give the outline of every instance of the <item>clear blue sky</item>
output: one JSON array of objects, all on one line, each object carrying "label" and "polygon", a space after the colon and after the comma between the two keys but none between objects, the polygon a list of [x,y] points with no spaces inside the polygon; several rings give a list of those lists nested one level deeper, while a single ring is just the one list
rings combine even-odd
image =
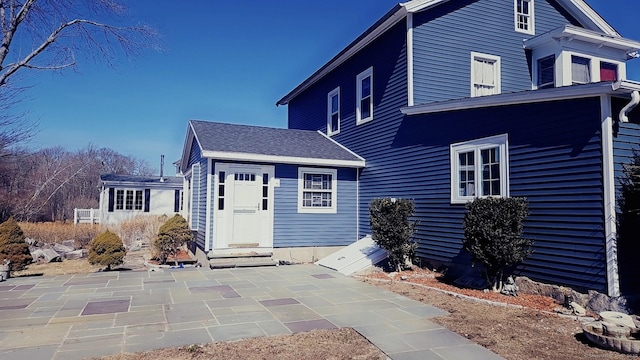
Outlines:
[{"label": "clear blue sky", "polygon": [[[158,53],[149,51],[144,56],[132,59],[121,58],[114,69],[87,61],[81,61],[76,71],[66,71],[60,74],[43,72],[28,77],[33,86],[19,108],[28,110],[28,118],[39,123],[39,133],[26,145],[37,148],[60,145],[70,150],[77,150],[91,143],[148,161],[153,167],[158,168],[160,155],[164,154],[169,164],[180,157],[188,119],[198,119],[286,128],[286,107],[275,108],[275,102],[306,78],[395,5],[391,0],[258,1],[191,0],[184,2],[161,0],[128,1],[133,19],[153,26],[161,33],[164,51]],[[640,41],[640,0],[586,0],[589,4],[625,37]],[[640,58],[628,62],[628,79],[640,80]],[[165,165],[165,171],[172,172],[171,165]]]}]

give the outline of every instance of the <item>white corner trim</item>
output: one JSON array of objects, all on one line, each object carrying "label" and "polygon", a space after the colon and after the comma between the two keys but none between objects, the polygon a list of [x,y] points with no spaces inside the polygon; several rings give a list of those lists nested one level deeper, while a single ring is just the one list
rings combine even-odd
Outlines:
[{"label": "white corner trim", "polygon": [[212,212],[212,188],[212,176],[213,162],[211,159],[207,159],[207,174],[206,179],[207,179],[205,214],[206,215],[205,220],[205,246],[208,251],[212,249],[213,235],[210,230],[211,230],[211,226],[210,222],[213,221]]},{"label": "white corner trim", "polygon": [[407,66],[407,106],[414,106],[414,76],[413,53],[413,13],[407,13],[407,25],[406,44]]},{"label": "white corner trim", "polygon": [[608,95],[600,95],[601,115],[601,122],[603,165],[603,183],[604,213],[605,246],[607,281],[607,289],[608,295],[613,297],[620,296],[617,245],[616,212],[615,183],[613,145],[613,125],[611,103],[611,97]]}]

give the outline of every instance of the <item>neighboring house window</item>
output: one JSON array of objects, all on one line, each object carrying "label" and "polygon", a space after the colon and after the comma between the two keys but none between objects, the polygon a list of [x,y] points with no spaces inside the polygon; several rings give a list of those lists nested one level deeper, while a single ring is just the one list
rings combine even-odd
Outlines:
[{"label": "neighboring house window", "polygon": [[143,210],[143,190],[131,190],[119,189],[115,191],[115,210]]},{"label": "neighboring house window", "polygon": [[538,75],[537,76],[537,85],[538,89],[551,88],[555,87],[555,57],[556,56],[553,55],[537,60]]},{"label": "neighboring house window", "polygon": [[461,143],[451,144],[450,149],[451,173],[451,203],[465,203],[479,197],[504,197],[508,196],[508,143],[507,134],[504,134]]},{"label": "neighboring house window", "polygon": [[328,106],[327,117],[327,135],[332,135],[336,134],[340,132],[340,89],[339,87],[331,91],[328,95],[328,101],[327,108]]},{"label": "neighboring house window", "polygon": [[618,79],[617,70],[618,68],[616,64],[609,63],[605,62],[600,62],[600,81],[617,81]]},{"label": "neighboring house window", "polygon": [[535,33],[534,24],[535,26],[534,17],[534,0],[514,0],[514,13],[515,31],[533,35]]},{"label": "neighboring house window", "polygon": [[372,66],[358,75],[356,80],[357,82],[357,91],[356,114],[356,124],[358,125],[369,121],[373,119],[373,68]]},{"label": "neighboring house window", "polygon": [[573,55],[571,68],[572,74],[572,84],[585,84],[591,82],[590,69],[590,59],[577,56]]},{"label": "neighboring house window", "polygon": [[501,90],[500,81],[500,57],[491,55],[472,52],[471,55],[471,97],[499,94]]},{"label": "neighboring house window", "polygon": [[315,213],[337,213],[337,208],[336,187],[337,181],[337,171],[333,169],[299,168],[298,173],[298,212]]}]

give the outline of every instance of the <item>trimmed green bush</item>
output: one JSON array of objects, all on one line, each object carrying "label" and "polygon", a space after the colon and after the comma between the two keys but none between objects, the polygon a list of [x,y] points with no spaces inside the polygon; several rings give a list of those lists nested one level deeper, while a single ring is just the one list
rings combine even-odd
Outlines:
[{"label": "trimmed green bush", "polygon": [[166,263],[168,256],[173,255],[175,260],[175,264],[178,265],[176,255],[180,247],[193,239],[193,236],[186,220],[181,215],[176,214],[162,225],[159,230],[158,235],[153,244],[155,250],[161,263]]},{"label": "trimmed green bush", "polygon": [[18,271],[26,269],[28,265],[32,262],[32,257],[29,250],[29,246],[25,241],[25,236],[22,230],[16,221],[11,217],[0,225],[0,264],[3,264],[5,259],[9,260],[11,262],[10,269],[12,271]]},{"label": "trimmed green bush", "polygon": [[94,238],[90,243],[89,250],[88,260],[90,264],[106,266],[106,270],[111,270],[112,265],[113,266],[121,265],[123,263],[126,250],[121,239],[114,233],[107,230]]},{"label": "trimmed green bush", "polygon": [[481,263],[484,267],[484,273],[488,282],[492,287],[493,291],[498,292],[502,290],[503,280],[513,268],[525,260],[532,252],[533,240],[522,238],[523,222],[529,214],[527,200],[523,198],[495,198],[489,197],[476,199],[466,205],[467,212],[463,223],[464,233],[463,248],[472,255],[473,263]]},{"label": "trimmed green bush", "polygon": [[417,247],[417,243],[412,240],[417,222],[409,219],[414,214],[415,208],[414,204],[411,200],[403,199],[381,198],[383,199],[375,199],[369,204],[370,224],[373,239],[379,246],[387,251],[390,263],[392,267],[399,271],[405,268],[410,268],[415,256],[415,251]]}]

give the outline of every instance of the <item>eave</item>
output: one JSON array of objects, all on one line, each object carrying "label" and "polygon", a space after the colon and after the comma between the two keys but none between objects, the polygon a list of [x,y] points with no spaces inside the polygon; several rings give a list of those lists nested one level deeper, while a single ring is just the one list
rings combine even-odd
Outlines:
[{"label": "eave", "polygon": [[532,103],[553,101],[598,96],[604,94],[628,94],[634,91],[640,91],[640,83],[629,81],[619,81],[617,82],[604,82],[581,85],[576,85],[550,89],[534,90],[478,97],[457,99],[410,106],[401,108],[401,112],[405,115],[414,115],[481,108],[502,106],[527,103]]},{"label": "eave", "polygon": [[271,163],[282,164],[289,164],[314,166],[346,167],[351,168],[365,168],[365,160],[342,160],[319,158],[310,158],[290,156],[281,156],[250,153],[236,152],[226,152],[205,150],[202,154],[203,157],[209,158],[217,160],[229,161]]}]

